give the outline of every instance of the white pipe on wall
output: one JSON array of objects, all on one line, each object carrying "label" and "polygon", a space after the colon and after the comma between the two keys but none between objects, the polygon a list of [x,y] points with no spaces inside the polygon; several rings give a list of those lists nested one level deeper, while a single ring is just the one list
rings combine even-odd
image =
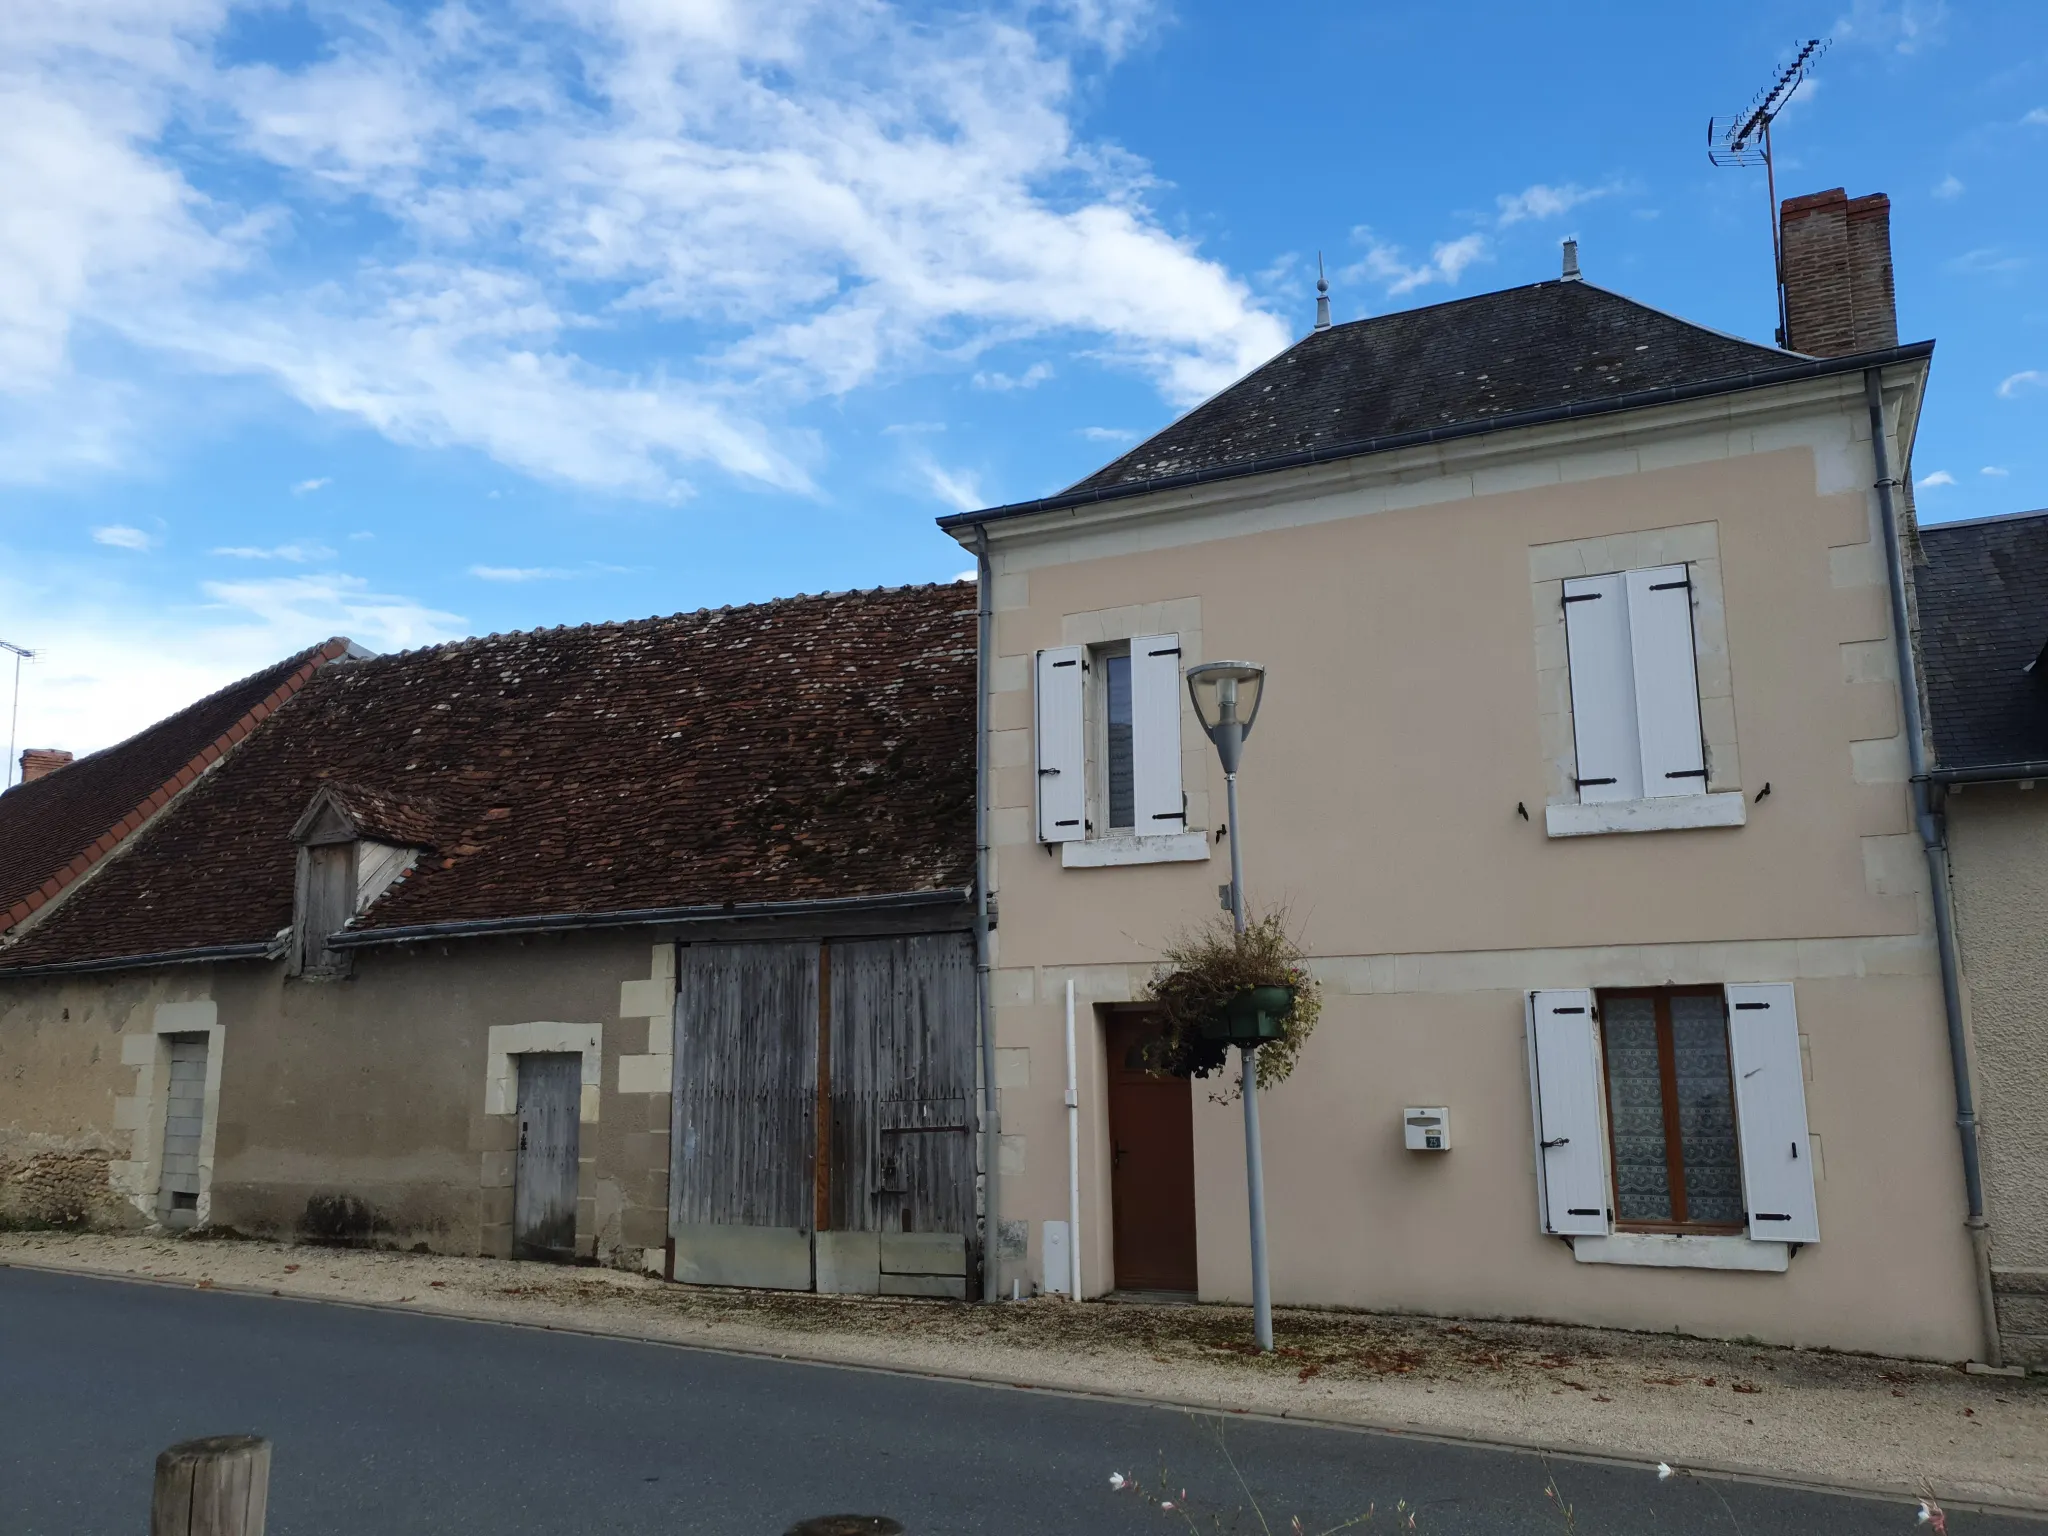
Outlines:
[{"label": "white pipe on wall", "polygon": [[1070,1297],[1076,1301],[1081,1299],[1079,1130],[1080,1111],[1077,1092],[1075,983],[1070,977],[1065,988],[1066,1102],[1068,1129],[1069,1184],[1069,1237]]}]

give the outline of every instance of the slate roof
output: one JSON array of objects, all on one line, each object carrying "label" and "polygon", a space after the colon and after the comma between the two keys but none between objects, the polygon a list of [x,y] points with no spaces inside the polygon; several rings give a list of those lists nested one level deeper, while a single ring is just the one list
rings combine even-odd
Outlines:
[{"label": "slate roof", "polygon": [[656,619],[493,636],[326,668],[294,705],[164,815],[133,848],[0,956],[0,969],[269,941],[290,923],[295,859],[291,830],[322,785],[340,785],[343,804],[433,850],[354,925],[385,932],[434,923],[966,889],[973,879],[976,604],[971,583],[806,597]]},{"label": "slate roof", "polygon": [[89,755],[0,795],[0,934],[21,922],[122,843],[293,695],[321,666],[350,650],[349,642],[338,638],[298,654],[228,686],[118,744]]},{"label": "slate roof", "polygon": [[1919,537],[1927,562],[1915,572],[1924,686],[1938,772],[2048,761],[2048,605],[2048,509],[2007,516],[1919,526]]},{"label": "slate roof", "polygon": [[1337,325],[1312,334],[1073,488],[1095,490],[1294,453],[1561,406],[1580,405],[1656,389],[1742,375],[1801,361],[1793,354],[1694,325],[1583,280],[1551,280]]}]

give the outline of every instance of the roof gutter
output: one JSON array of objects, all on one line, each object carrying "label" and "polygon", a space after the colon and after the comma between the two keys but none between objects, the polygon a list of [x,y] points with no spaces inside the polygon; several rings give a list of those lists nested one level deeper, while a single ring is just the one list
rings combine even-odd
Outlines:
[{"label": "roof gutter", "polygon": [[330,947],[348,949],[436,940],[514,934],[568,932],[642,926],[670,926],[725,923],[745,919],[818,917],[969,904],[973,894],[967,887],[881,895],[778,902],[737,903],[632,909],[600,913],[569,913],[448,921],[380,929],[340,931],[329,938]]},{"label": "roof gutter", "polygon": [[174,951],[138,954],[13,967],[0,964],[0,981],[14,978],[76,974],[179,964],[192,964],[231,960],[272,958],[274,954],[272,941],[253,941]]},{"label": "roof gutter", "polygon": [[1633,392],[1603,400],[1544,407],[1471,421],[1253,459],[1239,463],[1088,490],[1071,490],[1035,500],[940,517],[937,525],[948,533],[994,522],[1408,448],[1752,390],[1809,379],[1848,374],[1931,357],[1935,343],[1926,341],[1844,357],[1806,360],[1778,367],[1687,384]]},{"label": "roof gutter", "polygon": [[1955,785],[1986,783],[2022,782],[2048,778],[2048,760],[2029,760],[2000,764],[1930,769],[1927,776],[1932,782]]},{"label": "roof gutter", "polygon": [[1987,1364],[2002,1364],[2002,1348],[1990,1270],[1990,1236],[1981,1169],[1980,1144],[1955,948],[1946,843],[1929,788],[1930,770],[1905,576],[1905,560],[1895,494],[1896,484],[1888,454],[1882,395],[1882,366],[1873,364],[1864,373],[1865,396],[1870,419],[1876,490],[1881,515],[1904,732],[1909,756],[1911,806],[1928,867],[1940,981],[1967,1203],[1966,1227],[1972,1247]]}]

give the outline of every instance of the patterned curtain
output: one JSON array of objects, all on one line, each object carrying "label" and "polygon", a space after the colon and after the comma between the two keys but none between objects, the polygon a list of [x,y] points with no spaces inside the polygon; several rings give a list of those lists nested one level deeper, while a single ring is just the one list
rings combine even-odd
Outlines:
[{"label": "patterned curtain", "polygon": [[1674,1052],[1688,1222],[1739,1225],[1744,1217],[1724,1001],[1719,995],[1676,995],[1669,999]]},{"label": "patterned curtain", "polygon": [[1661,1068],[1654,998],[1642,996],[1604,998],[1601,1003],[1616,1181],[1617,1213],[1621,1221],[1672,1221],[1674,1212],[1668,1171]]}]

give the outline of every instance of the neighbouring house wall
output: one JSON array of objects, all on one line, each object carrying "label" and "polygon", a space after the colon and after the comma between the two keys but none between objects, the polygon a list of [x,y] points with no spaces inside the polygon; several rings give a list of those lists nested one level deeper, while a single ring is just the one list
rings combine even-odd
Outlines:
[{"label": "neighbouring house wall", "polygon": [[[1067,1214],[1060,993],[1071,975],[1080,993],[1084,1290],[1113,1286],[1101,1036],[1090,1005],[1134,999],[1168,939],[1217,915],[1223,777],[1190,719],[1189,827],[1208,832],[1206,860],[1080,869],[1034,843],[1031,658],[1037,648],[1090,641],[1103,616],[1160,613],[1181,636],[1182,663],[1247,656],[1269,667],[1267,695],[1242,771],[1244,862],[1254,908],[1286,907],[1329,992],[1319,1032],[1263,1117],[1274,1292],[1284,1302],[1556,1319],[1962,1358],[1979,1340],[1923,865],[1913,836],[1861,379],[1739,427],[1717,419],[1574,444],[1570,432],[1400,454],[1048,516],[1028,531],[992,525],[997,627],[991,697],[1004,1217],[1026,1222],[1030,1252],[1005,1264],[1001,1283],[1040,1278],[1042,1223]],[[1589,1264],[1539,1232],[1521,999],[1528,988],[1787,981],[1796,987],[1823,1235],[1773,1274]],[[1745,795],[1746,826],[1638,834],[1546,838],[1543,808],[1558,786],[1557,681],[1541,603],[1577,557],[1588,574],[1642,561],[1703,560],[1700,682],[1717,788]],[[1248,1289],[1239,1109],[1212,1104],[1195,1083],[1200,1291],[1240,1299]],[[1400,1150],[1400,1107],[1449,1104],[1455,1150],[1436,1158]]]},{"label": "neighbouring house wall", "polygon": [[1946,815],[1957,923],[1977,1071],[1988,1214],[1992,1225],[1993,1279],[2008,1360],[2048,1366],[2048,964],[2048,791],[1986,784],[1949,797]]},{"label": "neighbouring house wall", "polygon": [[87,1215],[98,1226],[149,1220],[162,1135],[162,1074],[154,1070],[164,1034],[209,1031],[213,1045],[200,1221],[257,1234],[503,1255],[511,1251],[517,1053],[526,1050],[590,1049],[583,1096],[577,1236],[580,1254],[637,1268],[657,1262],[666,1234],[668,1087],[666,1056],[674,989],[673,946],[627,934],[507,939],[359,951],[348,980],[287,980],[281,964],[242,964],[0,983],[0,1163],[27,1168],[35,1157],[98,1158],[100,1191]]}]

